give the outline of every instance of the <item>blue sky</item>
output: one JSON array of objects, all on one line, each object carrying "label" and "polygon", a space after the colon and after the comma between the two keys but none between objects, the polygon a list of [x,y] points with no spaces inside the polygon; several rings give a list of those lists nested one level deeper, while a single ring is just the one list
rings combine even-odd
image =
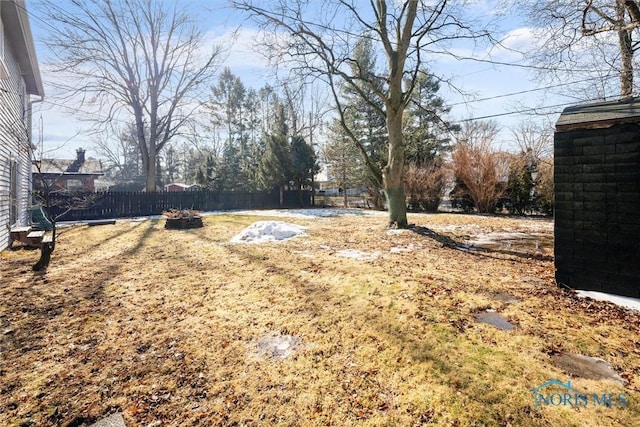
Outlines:
[{"label": "blue sky", "polygon": [[[504,39],[504,46],[514,50],[502,48],[475,48],[462,44],[450,47],[459,59],[443,55],[431,55],[430,66],[434,73],[452,82],[455,89],[443,85],[441,95],[452,108],[451,117],[454,121],[480,117],[493,117],[502,127],[499,144],[509,147],[510,133],[508,128],[527,118],[538,120],[545,118],[530,113],[513,114],[514,111],[566,102],[538,89],[533,76],[525,66],[525,59],[516,51],[528,49],[533,42],[531,33],[520,18],[501,18],[499,37]],[[188,7],[196,11],[209,40],[231,47],[222,66],[228,66],[247,86],[257,88],[273,80],[270,70],[266,68],[266,61],[254,51],[257,30],[237,12],[229,8],[225,0],[198,1],[178,0],[165,0],[169,2],[180,1],[181,7]],[[47,83],[56,77],[47,73],[47,67],[43,65],[42,69],[45,86],[45,101],[34,105],[34,136],[40,135],[40,122],[47,156],[73,157],[76,148],[82,147],[88,150],[88,156],[95,156],[90,137],[84,132],[88,126],[63,112],[58,103],[51,95],[54,91]],[[49,23],[42,19],[39,0],[26,0],[39,60],[43,63],[52,56],[43,41],[46,37]],[[478,17],[494,15],[496,10],[491,0],[475,0],[471,2]],[[554,123],[561,108],[554,108],[554,113],[546,117]],[[490,64],[484,60],[492,60],[511,65]],[[238,31],[236,40],[232,41],[230,36],[234,30]],[[462,96],[457,89],[463,90],[467,94]],[[363,6],[367,6],[368,1],[363,1]]]}]

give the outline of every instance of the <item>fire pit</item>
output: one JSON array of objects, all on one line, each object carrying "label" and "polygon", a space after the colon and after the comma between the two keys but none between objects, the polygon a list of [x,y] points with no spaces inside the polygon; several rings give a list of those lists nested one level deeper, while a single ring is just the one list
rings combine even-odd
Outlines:
[{"label": "fire pit", "polygon": [[165,225],[165,229],[182,229],[199,228],[203,227],[202,217],[198,211],[190,210],[184,210],[171,209],[171,210],[162,212],[167,219]]}]

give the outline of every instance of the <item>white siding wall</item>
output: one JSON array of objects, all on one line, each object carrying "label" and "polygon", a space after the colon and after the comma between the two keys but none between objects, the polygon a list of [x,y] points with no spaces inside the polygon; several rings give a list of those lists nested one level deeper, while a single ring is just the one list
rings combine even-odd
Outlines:
[{"label": "white siding wall", "polygon": [[[1,38],[4,43],[4,63],[9,73],[9,79],[0,79],[0,251],[8,246],[10,227],[15,224],[27,225],[27,208],[30,203],[31,175],[30,142],[30,125],[26,87],[16,60],[14,49],[8,45],[6,36]],[[10,208],[12,201],[10,197],[10,166],[13,161],[17,161],[17,190],[18,217],[14,224],[10,224]]]}]

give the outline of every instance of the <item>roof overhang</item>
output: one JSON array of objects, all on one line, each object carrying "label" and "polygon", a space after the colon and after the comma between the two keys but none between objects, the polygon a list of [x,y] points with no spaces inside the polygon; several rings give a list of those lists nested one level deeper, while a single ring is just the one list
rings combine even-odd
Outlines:
[{"label": "roof overhang", "polygon": [[556,132],[563,132],[581,129],[599,129],[608,128],[614,125],[626,123],[640,123],[640,98],[628,98],[630,99],[591,103],[567,107],[562,113],[556,124]]},{"label": "roof overhang", "polygon": [[21,72],[26,84],[27,93],[39,96],[44,96],[44,91],[31,30],[24,0],[8,0],[2,2],[0,8],[1,16],[6,36],[10,44],[14,49]]}]

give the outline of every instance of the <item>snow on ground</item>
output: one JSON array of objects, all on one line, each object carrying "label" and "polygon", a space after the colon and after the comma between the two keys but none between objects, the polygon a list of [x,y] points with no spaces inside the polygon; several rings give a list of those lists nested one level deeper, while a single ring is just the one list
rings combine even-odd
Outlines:
[{"label": "snow on ground", "polygon": [[600,301],[606,301],[611,302],[617,305],[627,308],[640,311],[640,299],[636,298],[629,297],[609,294],[600,292],[592,291],[576,290],[578,296],[583,298],[588,297]]},{"label": "snow on ground", "polygon": [[311,208],[309,209],[280,209],[258,210],[215,211],[202,213],[203,216],[212,215],[232,214],[243,215],[280,217],[306,219],[311,218],[329,218],[344,215],[388,215],[383,211],[379,211],[355,209],[320,208]]},{"label": "snow on ground", "polygon": [[278,221],[259,221],[254,223],[235,236],[231,240],[232,243],[263,243],[273,241],[280,241],[296,237],[306,236],[305,227],[294,224]]},{"label": "snow on ground", "polygon": [[394,247],[390,248],[390,253],[396,253],[411,252],[415,250],[417,248],[412,244],[407,245],[409,246],[403,247]]},{"label": "snow on ground", "polygon": [[347,249],[341,250],[336,252],[336,255],[341,257],[350,258],[363,261],[374,261],[381,256],[381,252],[377,251],[369,253],[370,252],[365,252],[353,249]]}]

